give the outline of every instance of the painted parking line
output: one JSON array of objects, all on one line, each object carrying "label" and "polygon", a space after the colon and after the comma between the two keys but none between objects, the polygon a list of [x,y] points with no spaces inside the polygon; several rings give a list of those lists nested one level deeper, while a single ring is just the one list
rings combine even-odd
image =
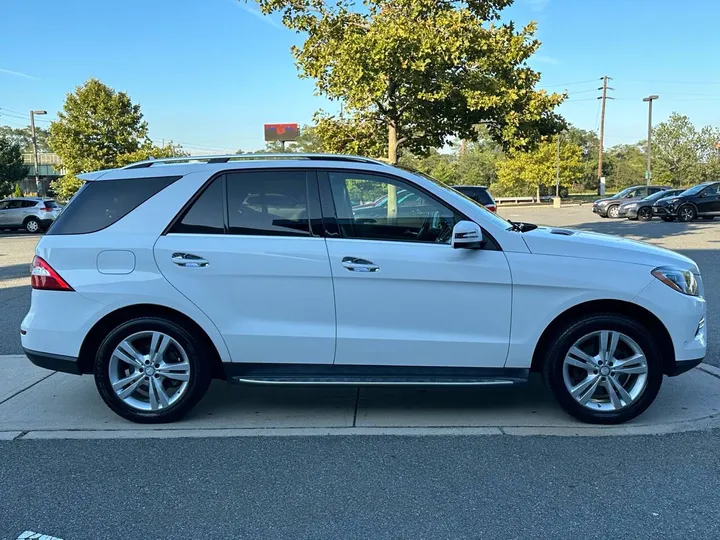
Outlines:
[{"label": "painted parking line", "polygon": [[60,538],[44,534],[31,531],[25,531],[19,535],[16,540],[63,540]]}]

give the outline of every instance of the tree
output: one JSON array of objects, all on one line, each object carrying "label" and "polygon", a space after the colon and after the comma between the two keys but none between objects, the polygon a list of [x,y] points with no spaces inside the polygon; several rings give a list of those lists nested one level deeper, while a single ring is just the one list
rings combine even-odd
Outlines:
[{"label": "tree", "polygon": [[[606,186],[608,191],[618,191],[631,186],[645,183],[644,175],[646,168],[646,153],[639,147],[639,143],[632,145],[618,145],[611,148],[605,153],[603,167],[608,173],[606,177],[607,181]],[[665,171],[661,171],[661,165],[657,164],[653,174],[656,181],[662,182],[666,175]]]},{"label": "tree", "polygon": [[[581,149],[583,166],[583,173],[576,183],[575,188],[581,190],[596,190],[598,182],[598,175],[597,171],[599,156],[599,136],[593,131],[580,129],[573,126],[569,126],[568,130],[560,136],[572,144],[578,145]],[[608,161],[604,160],[603,167],[603,175],[607,177],[610,175]]]},{"label": "tree", "polygon": [[[19,144],[22,153],[33,153],[32,136],[31,127],[18,128],[14,128],[7,126],[0,126],[0,137],[4,136]],[[51,151],[49,145],[49,130],[36,126],[36,140],[39,153],[47,153]]]},{"label": "tree", "polygon": [[16,142],[11,141],[8,137],[0,137],[0,197],[4,197],[12,193],[14,186],[27,176],[29,170],[23,161],[20,145]]},{"label": "tree", "polygon": [[118,92],[95,79],[90,79],[73,93],[68,93],[62,112],[58,113],[58,120],[51,123],[50,130],[50,146],[59,155],[68,174],[72,175],[90,171],[117,167],[122,160],[120,156],[136,152],[148,142],[147,133],[147,124],[144,120],[139,105],[133,104],[128,95],[123,92]]},{"label": "tree", "polygon": [[326,151],[332,153],[360,155],[377,158],[384,158],[387,154],[387,129],[374,113],[357,112],[348,116],[333,116],[320,111],[313,116],[316,123],[315,134],[322,148]]},{"label": "tree", "polygon": [[23,192],[21,188],[19,183],[15,183],[15,186],[13,191],[12,196],[17,198],[23,196]]},{"label": "tree", "polygon": [[717,171],[717,153],[715,146],[720,140],[720,129],[707,126],[698,131],[687,116],[673,112],[667,121],[660,123],[653,128],[652,141],[652,172],[654,181],[668,182],[675,186],[682,186],[696,184],[712,177]]},{"label": "tree", "polygon": [[[556,177],[556,160],[557,144],[555,139],[541,143],[536,149],[530,152],[512,151],[505,160],[498,164],[498,180],[493,186],[493,193],[499,195],[512,195],[517,196],[534,194],[539,198],[542,192],[555,194]],[[570,143],[560,143],[560,186],[565,187],[581,178],[583,173],[582,150],[580,146]]]},{"label": "tree", "polygon": [[343,100],[352,120],[330,117],[327,127],[339,130],[348,143],[364,138],[357,135],[368,132],[359,128],[382,126],[386,139],[388,161],[396,164],[400,147],[421,154],[444,145],[450,136],[474,141],[477,136],[475,125],[484,124],[493,138],[507,147],[526,147],[564,127],[564,120],[551,111],[563,101],[563,96],[534,89],[540,75],[528,67],[527,60],[541,44],[534,38],[535,26],[533,22],[517,32],[513,23],[499,23],[500,13],[513,0],[468,0],[453,2],[445,0],[340,0],[330,3],[320,0],[256,0],[264,13],[281,12],[285,26],[308,36],[303,45],[292,49],[302,77],[314,78],[318,92],[334,100]]},{"label": "tree", "polygon": [[154,159],[189,156],[189,154],[183,150],[180,145],[176,145],[171,142],[164,146],[158,146],[146,142],[143,146],[133,152],[120,155],[117,159],[117,166],[124,166],[132,163]]}]

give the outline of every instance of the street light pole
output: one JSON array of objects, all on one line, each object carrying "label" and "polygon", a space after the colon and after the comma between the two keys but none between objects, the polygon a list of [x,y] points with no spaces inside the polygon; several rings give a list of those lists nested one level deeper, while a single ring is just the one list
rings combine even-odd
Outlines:
[{"label": "street light pole", "polygon": [[558,198],[559,196],[559,184],[560,162],[560,133],[558,133],[557,136],[556,159],[556,192],[555,197]]},{"label": "street light pole", "polygon": [[647,148],[646,152],[647,154],[646,179],[647,186],[651,183],[651,142],[652,120],[652,102],[660,97],[657,95],[651,95],[642,99],[644,102],[648,102],[648,125]]},{"label": "street light pole", "polygon": [[38,164],[38,154],[36,136],[34,117],[36,115],[43,115],[47,114],[47,111],[41,110],[30,110],[31,131],[33,150],[34,159],[35,179],[36,187],[38,196],[42,196],[42,192],[39,179]]}]

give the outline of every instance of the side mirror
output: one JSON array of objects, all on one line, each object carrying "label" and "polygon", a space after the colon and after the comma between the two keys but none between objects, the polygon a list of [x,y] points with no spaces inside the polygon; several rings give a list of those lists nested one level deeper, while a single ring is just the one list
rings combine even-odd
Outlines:
[{"label": "side mirror", "polygon": [[460,221],[454,226],[452,236],[452,247],[456,249],[460,248],[469,249],[480,249],[484,246],[485,242],[483,239],[482,230],[480,226],[473,222],[469,221]]}]

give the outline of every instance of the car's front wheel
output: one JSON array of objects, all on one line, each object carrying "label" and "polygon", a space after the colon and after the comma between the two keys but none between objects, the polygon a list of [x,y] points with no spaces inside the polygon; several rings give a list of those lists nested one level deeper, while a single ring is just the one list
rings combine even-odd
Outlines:
[{"label": "car's front wheel", "polygon": [[36,233],[40,232],[41,226],[40,222],[34,218],[30,218],[25,222],[24,226],[25,230],[29,233]]},{"label": "car's front wheel", "polygon": [[697,217],[697,213],[695,209],[692,205],[687,204],[682,206],[678,209],[678,220],[682,222],[688,222],[692,221]]},{"label": "car's front wheel", "polygon": [[663,377],[662,360],[651,334],[643,325],[626,316],[609,313],[585,316],[569,324],[559,332],[549,350],[543,369],[543,376],[562,408],[571,415],[584,422],[602,424],[617,424],[631,420],[647,409],[657,396]]},{"label": "car's front wheel", "polygon": [[179,420],[200,401],[208,389],[211,379],[211,366],[208,358],[203,358],[200,353],[201,348],[195,338],[182,327],[174,322],[162,318],[142,317],[121,324],[109,333],[99,348],[95,361],[94,375],[97,388],[105,403],[117,414],[131,421],[141,423],[161,423]]},{"label": "car's front wheel", "polygon": [[638,219],[642,220],[643,221],[648,221],[652,220],[653,215],[652,213],[652,209],[647,207],[643,207],[639,209],[638,214]]},{"label": "car's front wheel", "polygon": [[617,205],[611,205],[607,210],[607,216],[614,219],[619,217],[619,206]]}]

